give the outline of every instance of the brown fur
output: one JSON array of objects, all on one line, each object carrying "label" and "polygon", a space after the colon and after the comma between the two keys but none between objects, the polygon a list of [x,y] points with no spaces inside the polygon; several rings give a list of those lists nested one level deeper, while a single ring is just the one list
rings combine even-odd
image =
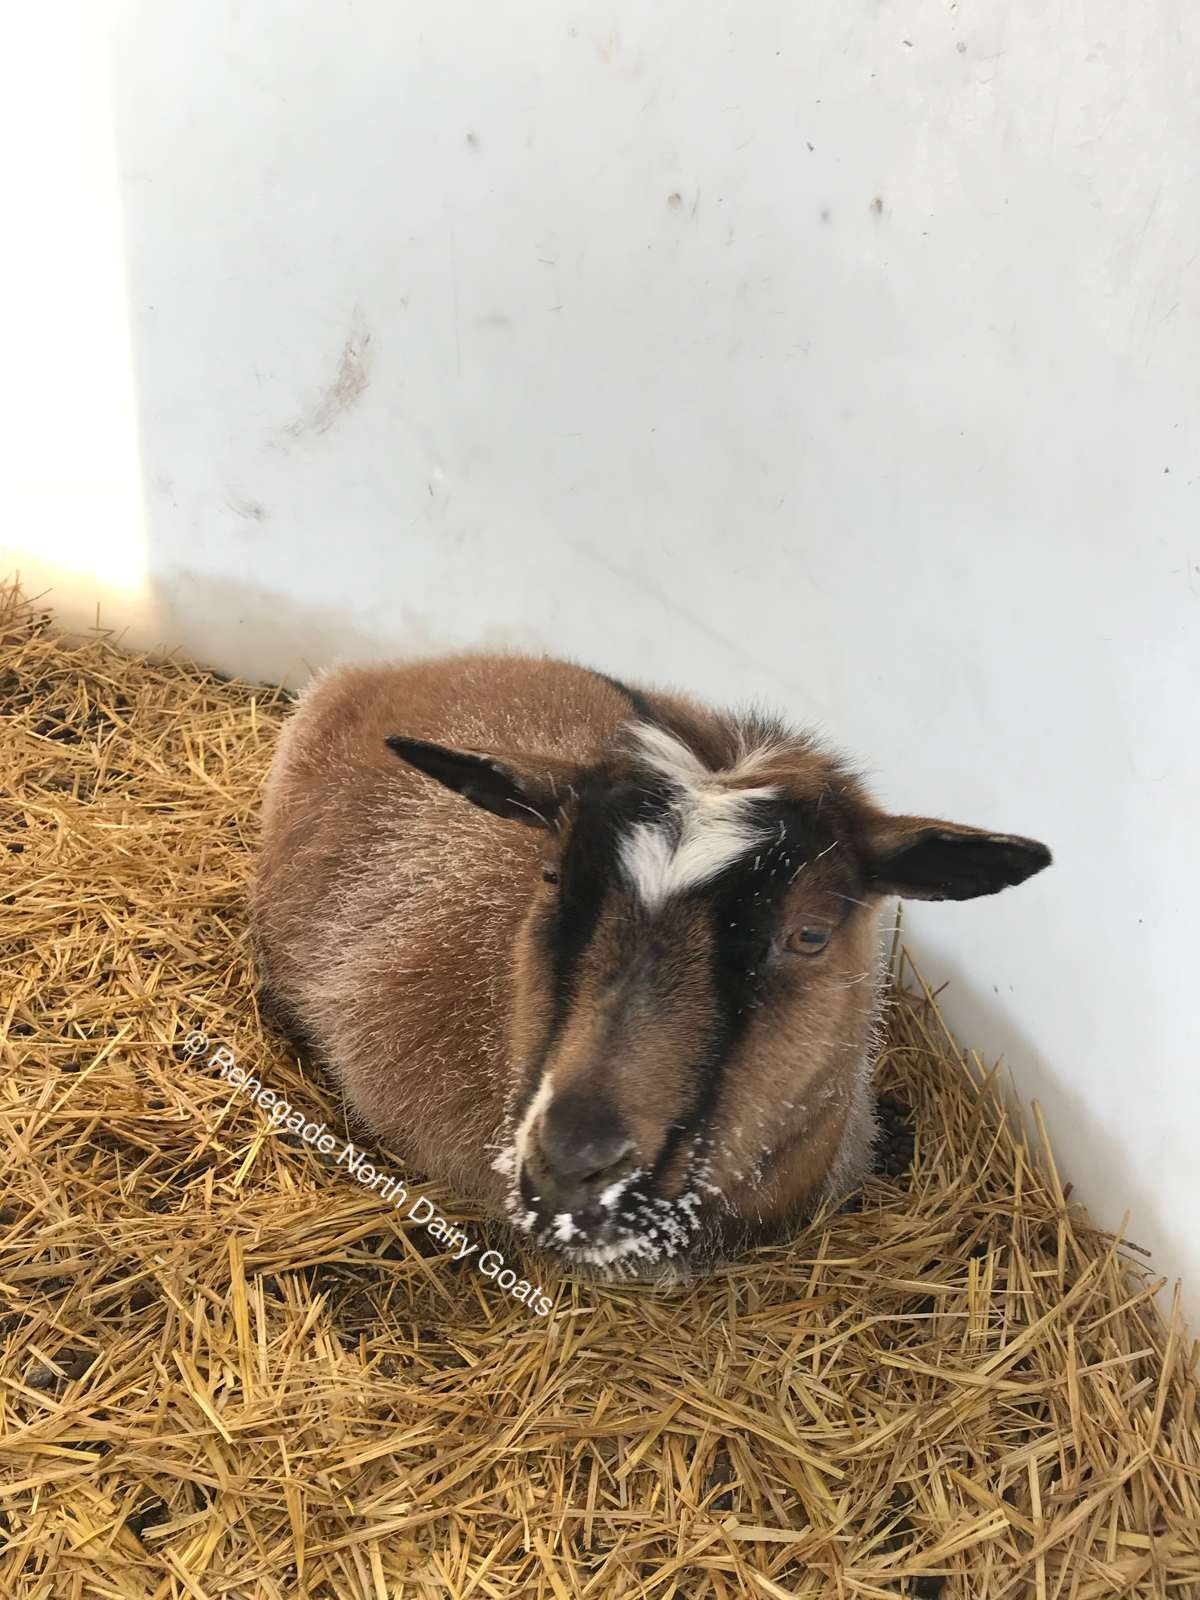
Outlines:
[{"label": "brown fur", "polygon": [[[696,1063],[719,1025],[712,976],[715,929],[704,894],[669,901],[651,918],[640,916],[631,890],[613,886],[579,965],[564,1026],[552,1040],[553,986],[546,940],[553,939],[555,887],[542,882],[573,835],[573,776],[602,764],[619,776],[637,769],[623,730],[639,718],[622,690],[579,666],[515,656],[466,656],[417,664],[339,669],[312,684],[283,731],[263,805],[263,846],[251,902],[256,945],[267,985],[305,1026],[360,1118],[410,1162],[499,1214],[533,1226],[514,1190],[514,1131],[538,1094],[608,1101],[618,1109],[633,1148],[607,1176],[643,1171],[698,1102]],[[663,1255],[699,1259],[786,1226],[825,1195],[845,1192],[866,1170],[874,1124],[866,1077],[877,988],[879,881],[864,887],[863,840],[886,840],[888,851],[940,822],[886,818],[838,763],[801,736],[765,737],[758,757],[739,769],[749,735],[739,723],[674,695],[644,692],[655,715],[733,789],[771,785],[817,809],[832,828],[837,847],[799,870],[783,901],[782,928],[823,921],[837,930],[819,958],[771,950],[771,974],[721,1075],[702,1144],[684,1142],[657,1177],[653,1203],[667,1209],[698,1192],[696,1226],[685,1243],[633,1253],[635,1269]],[[383,741],[397,734],[508,763],[561,808],[552,831],[497,817],[402,761]],[[539,1145],[545,1112],[528,1129],[527,1190],[545,1167]],[[492,1160],[509,1148],[507,1174]]]}]

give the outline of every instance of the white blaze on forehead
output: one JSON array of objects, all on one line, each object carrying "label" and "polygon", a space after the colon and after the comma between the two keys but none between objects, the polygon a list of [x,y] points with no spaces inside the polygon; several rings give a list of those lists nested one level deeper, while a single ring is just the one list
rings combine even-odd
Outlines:
[{"label": "white blaze on forehead", "polygon": [[753,751],[735,768],[713,773],[679,740],[665,730],[648,724],[637,724],[632,731],[645,762],[670,781],[677,792],[668,812],[660,821],[636,824],[620,846],[620,861],[627,880],[644,906],[655,910],[671,896],[699,887],[764,841],[769,833],[753,820],[754,802],[777,797],[777,786],[733,789],[729,782],[751,770],[766,752]]}]

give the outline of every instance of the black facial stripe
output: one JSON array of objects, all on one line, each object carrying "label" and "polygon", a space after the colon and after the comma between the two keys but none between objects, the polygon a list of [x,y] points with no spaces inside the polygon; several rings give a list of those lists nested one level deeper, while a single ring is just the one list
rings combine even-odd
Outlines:
[{"label": "black facial stripe", "polygon": [[725,1015],[713,1037],[706,1059],[697,1065],[698,1088],[690,1110],[672,1124],[654,1163],[650,1183],[655,1185],[662,1177],[684,1141],[694,1138],[707,1124],[715,1108],[730,1057],[745,1026],[745,1020],[739,1017],[732,1022]]},{"label": "black facial stripe", "polygon": [[596,931],[604,901],[620,877],[619,846],[637,824],[665,819],[674,794],[661,779],[644,775],[615,777],[602,769],[577,779],[578,805],[559,867],[559,886],[555,913],[546,926],[546,952],[553,970],[553,1018],[543,1053],[548,1053],[564,1027],[574,993],[574,980],[581,960]]},{"label": "black facial stripe", "polygon": [[812,806],[794,802],[763,801],[756,806],[763,844],[730,866],[710,888],[716,943],[713,975],[724,1017],[736,1037],[742,1032],[760,986],[763,969],[780,926],[785,898],[800,872],[837,843],[831,823]]},{"label": "black facial stripe", "polygon": [[716,880],[693,891],[689,898],[703,898],[710,903],[715,934],[712,973],[721,1019],[705,1061],[698,1064],[699,1086],[691,1111],[672,1126],[654,1165],[652,1181],[658,1181],[684,1141],[695,1136],[706,1124],[716,1106],[729,1061],[746,1030],[761,987],[763,971],[781,924],[784,900],[799,871],[837,841],[833,829],[816,807],[795,802],[771,800],[757,803],[752,814],[764,838],[763,844],[727,868]]}]

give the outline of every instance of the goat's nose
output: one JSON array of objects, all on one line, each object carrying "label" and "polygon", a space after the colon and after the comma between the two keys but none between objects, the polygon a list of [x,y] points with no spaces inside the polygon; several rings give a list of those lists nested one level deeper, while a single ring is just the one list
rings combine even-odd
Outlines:
[{"label": "goat's nose", "polygon": [[578,1185],[609,1170],[633,1149],[634,1145],[616,1108],[606,1100],[569,1091],[555,1098],[544,1115],[537,1146],[549,1173],[562,1182]]}]

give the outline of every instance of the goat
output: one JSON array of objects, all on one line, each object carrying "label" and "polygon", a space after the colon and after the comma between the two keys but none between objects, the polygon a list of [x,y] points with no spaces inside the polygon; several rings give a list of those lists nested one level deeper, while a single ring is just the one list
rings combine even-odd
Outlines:
[{"label": "goat", "polygon": [[339,668],[315,679],[284,726],[264,797],[261,852],[251,893],[252,928],[264,983],[329,1065],[355,1115],[408,1162],[514,1224],[526,1242],[611,1276],[654,1276],[705,1264],[778,1234],[856,1185],[868,1170],[876,1123],[869,1078],[880,985],[879,908],[885,896],[964,900],[1019,883],[1051,862],[1038,841],[880,810],[845,763],[770,717],[715,712],[677,694],[631,687],[575,664],[513,655],[472,655],[407,664]]}]

